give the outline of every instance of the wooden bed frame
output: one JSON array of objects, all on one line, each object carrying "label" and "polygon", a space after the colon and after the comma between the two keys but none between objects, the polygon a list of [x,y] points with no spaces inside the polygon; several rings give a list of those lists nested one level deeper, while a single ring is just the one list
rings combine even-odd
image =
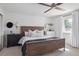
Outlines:
[{"label": "wooden bed frame", "polygon": [[[65,51],[65,38],[53,37],[50,38],[45,39],[39,40],[41,39],[37,40],[32,40],[25,42],[25,43],[22,48],[22,55],[25,56],[26,55],[31,56],[36,55],[34,56],[39,55],[40,55],[52,52],[58,49],[63,48],[64,48]],[[31,30],[35,30],[35,29],[39,30],[43,30],[44,28],[43,27],[33,26],[23,26],[21,27],[21,31],[22,35],[25,31]]]}]

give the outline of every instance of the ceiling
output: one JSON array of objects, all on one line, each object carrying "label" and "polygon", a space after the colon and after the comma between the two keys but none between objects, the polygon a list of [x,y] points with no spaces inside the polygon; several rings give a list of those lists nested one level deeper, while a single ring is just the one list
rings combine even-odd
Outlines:
[{"label": "ceiling", "polygon": [[[70,12],[79,8],[79,3],[63,3],[63,4],[58,7],[60,7],[64,9],[65,9],[65,11],[61,11],[54,9],[50,10],[49,12],[45,13],[43,12],[45,11],[50,8],[46,6],[45,6],[35,3],[0,3],[0,7],[2,7],[2,8],[5,12],[16,13],[26,14],[31,15],[36,15],[49,17],[58,15]],[[49,2],[49,4],[50,4],[50,3]]]}]

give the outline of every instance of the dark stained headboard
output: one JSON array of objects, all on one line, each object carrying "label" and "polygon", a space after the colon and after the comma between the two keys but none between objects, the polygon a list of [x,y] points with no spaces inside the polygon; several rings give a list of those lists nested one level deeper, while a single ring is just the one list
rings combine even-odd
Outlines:
[{"label": "dark stained headboard", "polygon": [[20,29],[21,32],[19,33],[24,34],[25,30],[26,31],[33,30],[31,31],[38,30],[43,30],[45,28],[41,26],[21,26],[21,31]]}]

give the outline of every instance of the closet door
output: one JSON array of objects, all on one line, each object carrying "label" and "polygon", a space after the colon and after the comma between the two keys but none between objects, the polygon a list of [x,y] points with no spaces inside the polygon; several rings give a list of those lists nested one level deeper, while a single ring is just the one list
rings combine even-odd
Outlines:
[{"label": "closet door", "polygon": [[2,31],[3,33],[2,28],[2,15],[0,13],[0,50],[3,46],[3,38]]}]

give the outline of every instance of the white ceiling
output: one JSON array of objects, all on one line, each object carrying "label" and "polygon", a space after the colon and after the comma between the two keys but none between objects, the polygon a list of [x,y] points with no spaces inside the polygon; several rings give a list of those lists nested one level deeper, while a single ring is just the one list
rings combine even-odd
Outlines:
[{"label": "white ceiling", "polygon": [[33,15],[46,16],[48,17],[58,15],[65,13],[67,13],[71,11],[75,10],[79,8],[79,3],[63,3],[63,4],[58,7],[60,7],[66,10],[64,11],[58,11],[60,10],[53,9],[47,13],[44,13],[44,10],[45,12],[48,8],[49,10],[49,7],[45,6],[35,3],[0,3],[0,7],[2,7],[2,9],[6,12],[18,13],[25,14]]}]

